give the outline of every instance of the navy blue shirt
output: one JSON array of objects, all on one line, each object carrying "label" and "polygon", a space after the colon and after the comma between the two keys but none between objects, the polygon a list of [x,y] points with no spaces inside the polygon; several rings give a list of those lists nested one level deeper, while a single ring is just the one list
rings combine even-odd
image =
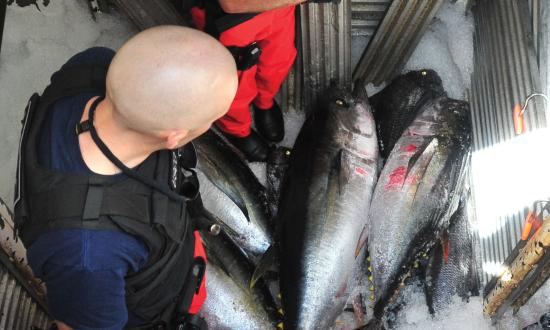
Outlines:
[{"label": "navy blue shirt", "polygon": [[[145,244],[133,236],[121,232],[83,229],[61,229],[43,233],[29,248],[27,252],[29,264],[35,275],[45,282],[47,289],[47,300],[50,311],[54,318],[76,329],[121,329],[128,323],[140,323],[135,317],[129,317],[125,301],[125,276],[130,271],[136,272],[147,262],[148,250]],[[74,127],[80,120],[87,102],[96,95],[92,93],[81,93],[58,101],[49,110],[49,114],[43,125],[38,150],[39,161],[42,166],[62,172],[92,173],[83,160]],[[87,50],[72,57],[65,65],[100,64],[107,66],[114,55],[114,50],[96,47]]]}]

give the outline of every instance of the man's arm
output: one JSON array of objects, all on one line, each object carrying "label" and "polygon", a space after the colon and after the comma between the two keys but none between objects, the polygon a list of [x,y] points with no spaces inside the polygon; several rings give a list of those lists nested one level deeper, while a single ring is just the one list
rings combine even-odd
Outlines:
[{"label": "man's arm", "polygon": [[218,0],[219,4],[226,13],[255,13],[262,12],[283,7],[300,4],[308,0]]}]

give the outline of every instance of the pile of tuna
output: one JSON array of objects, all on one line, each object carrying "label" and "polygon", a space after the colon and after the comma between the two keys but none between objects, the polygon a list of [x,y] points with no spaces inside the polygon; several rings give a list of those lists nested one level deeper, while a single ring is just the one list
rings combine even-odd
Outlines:
[{"label": "pile of tuna", "polygon": [[208,255],[207,280],[208,297],[201,313],[212,329],[318,329],[343,328],[337,321],[344,312],[354,316],[353,327],[376,328],[390,327],[399,310],[401,288],[418,278],[424,286],[430,311],[434,313],[448,305],[455,294],[466,299],[475,288],[470,230],[463,199],[470,151],[470,127],[468,103],[447,98],[435,71],[412,71],[398,78],[382,91],[371,98],[372,110],[362,87],[354,92],[331,90],[321,108],[307,118],[292,151],[282,148],[274,149],[267,164],[267,187],[262,186],[245,162],[214,132],[209,132],[196,142],[202,200],[211,217],[222,229],[219,235],[202,234]]}]

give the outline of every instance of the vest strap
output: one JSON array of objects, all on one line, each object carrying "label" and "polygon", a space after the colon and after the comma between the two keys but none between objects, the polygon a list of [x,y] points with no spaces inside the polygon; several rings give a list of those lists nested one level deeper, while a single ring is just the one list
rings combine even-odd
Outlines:
[{"label": "vest strap", "polygon": [[83,214],[82,218],[84,221],[95,220],[99,219],[104,193],[104,186],[94,181],[91,177],[84,207]]}]

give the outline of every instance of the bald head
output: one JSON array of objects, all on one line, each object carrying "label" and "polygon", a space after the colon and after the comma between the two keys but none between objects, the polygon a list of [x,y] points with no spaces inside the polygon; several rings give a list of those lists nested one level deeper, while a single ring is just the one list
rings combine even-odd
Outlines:
[{"label": "bald head", "polygon": [[218,41],[204,33],[193,29],[175,26],[160,26],[143,31],[125,43],[115,56],[109,68],[107,79],[107,97],[113,105],[113,111],[124,123],[129,128],[145,134],[154,134],[174,130],[194,131],[208,125],[227,112],[236,92],[237,84],[237,74],[234,60],[231,55]]}]

